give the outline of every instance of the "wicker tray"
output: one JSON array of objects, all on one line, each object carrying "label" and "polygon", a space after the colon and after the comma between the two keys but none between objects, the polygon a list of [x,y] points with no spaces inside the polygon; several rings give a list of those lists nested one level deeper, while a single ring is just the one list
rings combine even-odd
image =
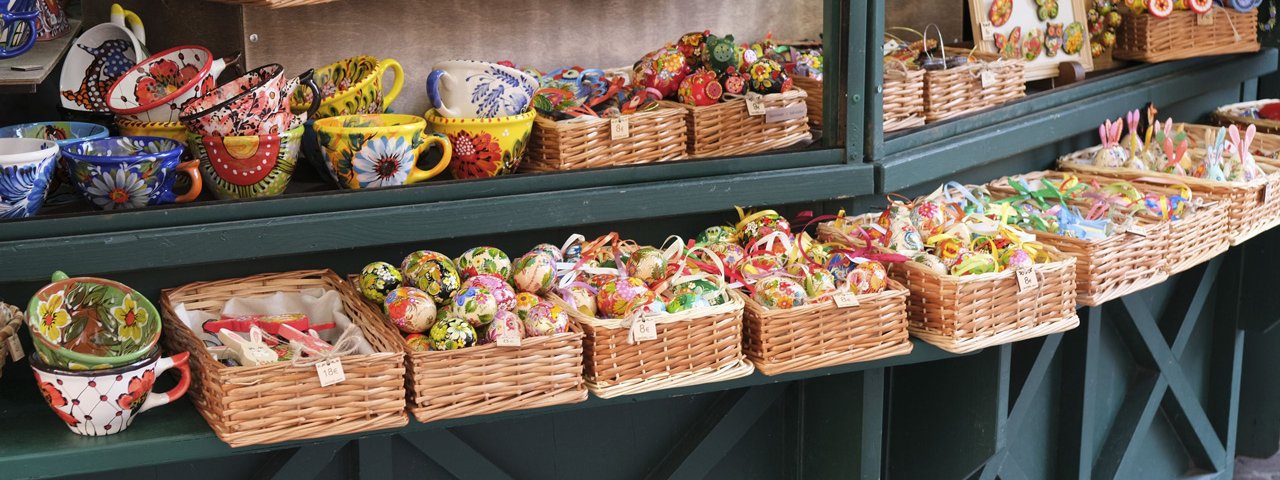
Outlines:
[{"label": "wicker tray", "polygon": [[821,130],[823,125],[823,106],[824,90],[823,81],[804,76],[792,76],[793,83],[796,88],[802,90],[806,93],[805,103],[808,111],[808,123],[811,129],[816,130]]},{"label": "wicker tray", "polygon": [[662,162],[687,158],[687,130],[686,121],[687,109],[663,106],[655,110],[627,115],[630,136],[624,139],[611,139],[611,119],[586,117],[556,122],[540,115],[536,118],[528,150],[521,168],[527,171],[553,171]]},{"label": "wicker tray", "polygon": [[[1099,147],[1092,147],[1059,158],[1058,163],[1060,169],[1123,179],[1135,182],[1163,185],[1186,184],[1195,194],[1204,198],[1206,202],[1225,205],[1227,222],[1225,233],[1234,247],[1261,233],[1273,227],[1280,218],[1280,167],[1262,162],[1258,163],[1267,176],[1247,183],[1223,182],[1191,177],[1129,168],[1093,166],[1083,162],[1090,162]],[[1268,197],[1267,192],[1277,192]]]},{"label": "wicker tray", "polygon": [[630,324],[621,319],[603,319],[590,317],[569,306],[564,300],[553,294],[548,297],[567,311],[585,332],[584,345],[586,386],[597,396],[604,398],[721,381],[747,376],[755,369],[742,353],[743,337],[742,331],[743,299],[734,293],[726,304],[655,317],[657,339],[633,344],[628,341]]},{"label": "wicker tray", "polygon": [[[1108,301],[1149,287],[1164,282],[1169,277],[1165,266],[1169,253],[1168,235],[1170,226],[1167,222],[1147,216],[1139,216],[1136,221],[1149,234],[1145,236],[1129,232],[1115,234],[1104,239],[1091,241],[1042,231],[1033,231],[1037,240],[1075,258],[1076,303],[1085,306],[1098,306]],[[1006,177],[987,184],[994,197],[1005,198],[1018,195],[1009,185]],[[1052,176],[1060,172],[1035,172],[1021,175],[1029,181],[1035,181],[1047,175]],[[1087,203],[1075,202],[1075,206],[1087,208]]]},{"label": "wicker tray", "polygon": [[[697,107],[664,101],[664,105],[678,106],[688,110],[688,151],[691,157],[735,156],[763,152],[778,149],[811,140],[807,116],[774,123],[765,123],[765,116],[751,116],[748,112],[745,99],[739,98],[713,105]],[[766,110],[785,108],[805,105],[807,94],[798,88],[784,93],[763,96],[763,104]]]},{"label": "wicker tray", "polygon": [[1280,134],[1280,121],[1244,116],[1245,111],[1255,108],[1260,108],[1268,104],[1280,102],[1280,99],[1265,99],[1253,101],[1224,105],[1213,112],[1212,117],[1214,123],[1225,126],[1233,124],[1244,126],[1255,125],[1259,133]]},{"label": "wicker tray", "polygon": [[25,316],[22,310],[16,306],[0,303],[0,375],[3,375],[3,367],[10,359],[11,354],[8,344],[9,338],[18,335],[21,326],[25,324]]},{"label": "wicker tray", "polygon": [[[170,352],[189,351],[193,383],[188,395],[219,438],[233,447],[339,435],[405,426],[409,421],[405,411],[405,377],[404,354],[397,343],[396,335],[364,301],[359,293],[329,269],[254,275],[247,278],[195,283],[163,291],[160,306],[164,323],[162,344]],[[315,366],[297,366],[284,362],[271,365],[230,367],[215,360],[206,349],[204,344],[177,316],[174,307],[184,303],[187,310],[219,311],[228,300],[237,297],[265,295],[283,291],[299,291],[314,288],[340,291],[345,312],[361,330],[365,338],[379,354],[340,356],[346,378],[343,382],[320,388]]]},{"label": "wicker tray", "polygon": [[909,339],[906,311],[907,289],[901,284],[891,279],[886,290],[879,293],[858,295],[858,307],[840,308],[830,299],[789,309],[770,310],[744,295],[745,306],[744,321],[746,354],[759,371],[767,375],[809,370],[830,366],[874,360],[911,353],[913,346]]},{"label": "wicker tray", "polygon": [[[928,71],[924,72],[924,114],[926,123],[932,123],[1003,104],[1025,96],[1024,61],[1003,59],[997,55],[974,52],[965,66],[944,70]],[[981,81],[984,71],[991,71],[995,79],[984,87]]]},{"label": "wicker tray", "polygon": [[[966,276],[941,275],[915,262],[893,263],[889,265],[890,277],[906,286],[910,293],[907,302],[907,312],[911,334],[951,353],[966,353],[989,347],[1071,330],[1080,324],[1074,307],[1076,297],[1074,259],[1046,245],[1053,261],[1035,265],[1033,269],[1038,278],[1038,287],[1021,292],[1013,271]],[[861,242],[846,235],[829,222],[819,225],[819,239],[857,247]]]},{"label": "wicker tray", "polygon": [[[409,409],[417,420],[424,423],[437,420],[583,402],[588,396],[583,379],[583,334],[580,327],[570,321],[570,332],[522,339],[520,347],[500,347],[493,343],[448,351],[414,351],[401,339],[398,344],[408,354],[409,388]],[[355,275],[347,279],[356,286]],[[367,305],[377,306],[366,298]]]},{"label": "wicker tray", "polygon": [[886,133],[925,125],[925,106],[924,83],[925,71],[920,69],[897,68],[886,65],[884,74],[883,105],[883,130]]},{"label": "wicker tray", "polygon": [[1188,10],[1175,11],[1165,19],[1157,18],[1147,13],[1135,15],[1125,10],[1123,24],[1117,33],[1116,45],[1112,55],[1119,59],[1149,62],[1160,62],[1195,57],[1259,51],[1260,45],[1257,36],[1257,10],[1244,13],[1215,5],[1212,10],[1213,20],[1210,25],[1200,25],[1196,14]]}]

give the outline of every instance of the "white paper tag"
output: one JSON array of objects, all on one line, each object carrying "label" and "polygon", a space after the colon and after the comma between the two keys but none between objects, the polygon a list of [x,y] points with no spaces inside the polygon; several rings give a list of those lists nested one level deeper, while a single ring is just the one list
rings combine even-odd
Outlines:
[{"label": "white paper tag", "polygon": [[334,358],[320,362],[315,365],[319,379],[321,387],[325,387],[339,383],[345,380],[345,375],[340,358]]},{"label": "white paper tag", "polygon": [[495,343],[500,347],[521,347],[521,337],[515,332],[510,331],[498,336]]},{"label": "white paper tag", "polygon": [[1264,185],[1264,189],[1260,193],[1259,203],[1265,203],[1272,198],[1273,191],[1272,190],[1272,184],[1268,182]]},{"label": "white paper tag", "polygon": [[766,111],[762,101],[762,96],[753,92],[748,92],[745,98],[749,116],[758,116],[765,115]]},{"label": "white paper tag", "polygon": [[1019,292],[1024,292],[1038,287],[1038,279],[1033,269],[1029,267],[1017,267],[1015,270],[1015,274],[1018,284]]},{"label": "white paper tag", "polygon": [[1214,12],[1211,8],[1211,10],[1205,13],[1206,14],[1196,15],[1197,19],[1196,24],[1198,26],[1209,26],[1213,25],[1214,21]]},{"label": "white paper tag", "polygon": [[860,305],[857,295],[852,292],[845,291],[833,295],[833,299],[839,308],[846,308],[855,307]]},{"label": "white paper tag", "polygon": [[656,325],[651,318],[639,317],[632,323],[630,331],[633,343],[637,343],[645,341],[657,340]]},{"label": "white paper tag", "polygon": [[994,72],[990,70],[983,70],[980,75],[980,82],[982,87],[985,88],[995,83],[996,81],[996,76]]},{"label": "white paper tag", "polygon": [[611,140],[620,140],[629,138],[629,120],[624,117],[612,117],[610,122],[611,130]]},{"label": "white paper tag", "polygon": [[1139,236],[1146,237],[1150,235],[1150,233],[1146,227],[1139,225],[1135,223],[1131,225],[1127,228],[1127,232],[1134,234]]},{"label": "white paper tag", "polygon": [[20,361],[25,355],[19,338],[17,332],[15,332],[6,339],[10,359],[14,362]]},{"label": "white paper tag", "polygon": [[980,25],[982,39],[985,41],[993,41],[995,31],[994,27],[991,22],[987,21],[983,21]]},{"label": "white paper tag", "polygon": [[793,120],[805,118],[807,114],[807,106],[803,103],[799,103],[787,107],[767,109],[765,115],[765,122],[766,124],[783,122]]}]

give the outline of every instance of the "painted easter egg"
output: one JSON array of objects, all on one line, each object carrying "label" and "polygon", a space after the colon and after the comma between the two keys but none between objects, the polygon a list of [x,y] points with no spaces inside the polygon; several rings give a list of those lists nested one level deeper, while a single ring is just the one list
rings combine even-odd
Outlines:
[{"label": "painted easter egg", "polygon": [[525,338],[525,326],[521,319],[514,313],[506,311],[500,311],[495,314],[493,322],[486,328],[485,335],[485,343],[496,342],[500,336],[512,332],[516,338]]},{"label": "painted easter egg", "polygon": [[625,279],[618,279],[604,284],[596,294],[596,303],[599,315],[610,318],[622,318],[627,316],[655,299],[655,294],[639,278],[629,277]]},{"label": "painted easter egg", "polygon": [[685,104],[693,106],[706,106],[713,105],[719,102],[723,94],[723,89],[715,73],[708,70],[699,70],[686,76],[681,82],[677,92],[679,100]]},{"label": "painted easter egg", "polygon": [[674,296],[666,305],[665,312],[673,314],[689,310],[711,306],[710,302],[700,295],[689,293]]},{"label": "painted easter egg", "polygon": [[997,260],[992,254],[985,252],[978,252],[966,251],[959,256],[959,261],[952,266],[951,271],[952,275],[973,275],[986,273],[990,273],[996,271],[998,264]]},{"label": "painted easter egg", "polygon": [[711,245],[737,242],[737,230],[731,226],[726,226],[719,225],[709,227],[698,234],[696,240],[696,244],[708,246]]},{"label": "painted easter egg", "polygon": [[593,274],[586,277],[585,282],[593,288],[598,289],[607,283],[614,281],[618,278],[619,275],[607,273],[601,273],[599,274]]},{"label": "painted easter egg", "polygon": [[806,293],[809,298],[816,298],[828,294],[837,290],[837,279],[832,273],[824,268],[813,268],[803,277],[802,284]]},{"label": "painted easter egg", "polygon": [[497,305],[497,309],[509,311],[516,307],[516,294],[513,288],[501,278],[496,275],[490,274],[481,274],[469,278],[463,282],[462,290],[473,287],[480,287],[487,290],[493,297]]},{"label": "painted easter egg", "polygon": [[467,321],[457,317],[448,317],[438,321],[429,331],[429,341],[431,350],[439,351],[459,349],[476,345],[477,341],[477,334],[475,328]]},{"label": "painted easter egg", "polygon": [[916,225],[918,231],[931,235],[938,232],[939,229],[943,228],[945,219],[943,209],[938,203],[927,201],[922,201],[911,209],[910,219]]},{"label": "painted easter egg", "polygon": [[530,311],[527,318],[523,320],[526,337],[546,336],[558,333],[564,333],[568,331],[568,314],[560,307],[548,301],[543,301],[533,307]]},{"label": "painted easter egg", "polygon": [[639,85],[656,90],[665,98],[673,97],[680,83],[689,72],[690,68],[686,59],[680,51],[672,46],[668,46],[645,58],[637,65],[635,72],[635,80]]},{"label": "painted easter egg", "polygon": [[883,264],[873,261],[868,261],[858,265],[849,273],[846,282],[847,289],[853,293],[860,294],[877,293],[883,291],[887,283],[887,272]]},{"label": "painted easter egg", "polygon": [[647,284],[656,283],[666,278],[668,264],[667,260],[661,251],[654,247],[646,246],[638,249],[631,253],[625,265],[626,271],[630,277],[639,279]]},{"label": "painted easter egg", "polygon": [[834,276],[839,279],[847,278],[848,274],[856,268],[857,264],[849,254],[844,252],[833,252],[824,266]]},{"label": "painted easter egg", "polygon": [[778,276],[772,276],[755,283],[755,291],[752,295],[752,299],[766,308],[779,309],[786,309],[803,305],[807,299],[807,295],[803,286],[789,278]]},{"label": "painted easter egg", "polygon": [[934,272],[940,274],[946,274],[948,271],[948,267],[935,255],[927,253],[918,253],[911,259],[914,261],[928,268]]},{"label": "painted easter egg", "polygon": [[705,299],[710,305],[720,305],[725,301],[722,287],[711,281],[704,278],[694,278],[685,280],[671,286],[669,290],[673,298],[688,294],[696,295]]},{"label": "painted easter egg", "polygon": [[762,94],[784,93],[791,90],[793,82],[778,62],[765,58],[754,60],[746,69],[747,85],[750,91]]},{"label": "painted easter egg", "polygon": [[707,35],[706,40],[706,51],[704,54],[704,64],[719,75],[724,75],[728,73],[730,69],[737,70],[739,62],[733,35],[720,36],[712,35]]},{"label": "painted easter egg", "polygon": [[513,267],[512,279],[517,289],[523,292],[538,293],[544,293],[552,287],[555,277],[556,267],[554,258],[543,252],[530,252],[516,260]]},{"label": "painted easter egg", "polygon": [[954,264],[959,256],[967,249],[960,240],[953,237],[948,237],[937,241],[934,246],[934,253],[944,264],[949,266]]},{"label": "painted easter egg", "polygon": [[427,335],[419,334],[410,334],[405,337],[405,341],[411,351],[427,351],[431,350],[429,337]]},{"label": "painted easter egg", "polygon": [[1024,250],[1020,248],[1011,248],[1004,250],[1001,254],[1001,262],[1005,267],[1009,269],[1033,265],[1033,261],[1030,255]]},{"label": "painted easter egg", "polygon": [[779,215],[772,213],[765,213],[756,215],[742,225],[739,237],[743,246],[749,248],[760,239],[775,232],[784,232],[789,238],[791,227],[787,220]]},{"label": "painted easter egg", "polygon": [[494,247],[486,246],[472,248],[461,254],[454,262],[463,280],[479,274],[495,274],[505,281],[511,279],[511,262],[506,253]]},{"label": "painted easter egg", "polygon": [[572,285],[566,289],[569,298],[563,298],[577,311],[589,317],[596,317],[598,309],[596,305],[595,290],[586,285],[576,284],[578,285]]},{"label": "painted easter egg", "polygon": [[582,239],[575,239],[574,241],[569,243],[562,251],[562,261],[569,263],[577,263],[581,258],[584,244]]},{"label": "painted easter egg", "polygon": [[811,243],[805,250],[805,257],[797,257],[796,261],[806,262],[811,262],[818,265],[824,265],[830,260],[833,250],[831,246],[815,243]]},{"label": "painted easter egg", "polygon": [[516,306],[513,311],[519,318],[523,319],[527,317],[529,311],[543,299],[531,293],[521,292],[516,295]]},{"label": "painted easter egg", "polygon": [[411,287],[400,287],[387,294],[384,303],[389,320],[401,331],[405,333],[420,333],[428,330],[435,321],[437,313],[435,303],[424,291]]},{"label": "painted easter egg", "polygon": [[499,310],[497,302],[494,296],[487,288],[475,286],[464,289],[460,289],[449,306],[449,315],[464,319],[474,327],[481,327],[491,322],[495,313]]},{"label": "painted easter egg", "polygon": [[706,54],[707,46],[707,39],[710,34],[709,30],[700,32],[692,32],[682,35],[677,42],[676,47],[686,58],[687,64],[692,67],[701,65]]},{"label": "painted easter egg", "polygon": [[739,75],[725,75],[721,78],[724,94],[741,95],[746,91],[747,85],[746,79]]},{"label": "painted easter egg", "polygon": [[785,271],[785,261],[782,256],[767,252],[759,252],[751,255],[742,260],[739,265],[739,271],[743,277],[750,279],[757,279],[778,272]]},{"label": "painted easter egg", "polygon": [[396,267],[386,262],[373,262],[364,267],[358,277],[358,282],[361,292],[366,298],[380,303],[384,301],[388,293],[404,284],[404,277]]},{"label": "painted easter egg", "polygon": [[421,250],[412,253],[403,260],[401,267],[405,280],[408,284],[425,292],[433,298],[437,304],[446,304],[461,285],[461,278],[452,260],[443,254],[426,250]]},{"label": "painted easter egg", "polygon": [[745,248],[735,243],[718,243],[711,245],[707,248],[717,255],[726,269],[735,268],[745,258],[746,254]]},{"label": "painted easter egg", "polygon": [[558,262],[563,260],[563,254],[559,248],[553,245],[545,243],[541,243],[533,247],[528,253],[532,254],[535,253],[544,254],[550,256],[554,261]]}]

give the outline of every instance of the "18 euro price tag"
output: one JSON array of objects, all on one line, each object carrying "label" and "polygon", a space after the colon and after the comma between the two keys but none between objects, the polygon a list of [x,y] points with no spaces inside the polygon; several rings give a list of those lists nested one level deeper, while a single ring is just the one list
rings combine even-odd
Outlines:
[{"label": "18 euro price tag", "polygon": [[321,387],[325,387],[339,383],[345,380],[345,375],[340,358],[332,358],[315,364]]}]

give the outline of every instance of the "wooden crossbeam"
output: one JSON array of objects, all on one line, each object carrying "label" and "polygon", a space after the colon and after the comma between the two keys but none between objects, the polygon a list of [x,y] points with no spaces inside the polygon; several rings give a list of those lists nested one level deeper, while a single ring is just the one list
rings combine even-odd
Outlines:
[{"label": "wooden crossbeam", "polygon": [[462,478],[481,478],[493,480],[503,480],[512,479],[510,475],[447,429],[439,429],[400,435],[404,440],[428,458],[439,465],[455,477]]},{"label": "wooden crossbeam", "polygon": [[[1055,334],[1045,337],[1025,381],[1020,389],[1013,408],[1009,410],[997,442],[999,449],[984,466],[979,480],[994,480],[997,476],[1008,479],[1016,478],[1017,472],[1022,472],[1021,468],[1012,457],[1010,450],[1004,439],[1013,435],[1020,430],[1036,396],[1042,386],[1062,341],[1063,334]],[[1004,352],[1005,356],[1003,360],[1008,361],[1008,352]],[[1002,386],[1007,391],[1008,387],[1007,383]],[[1003,347],[1011,350],[1011,345]],[[1009,376],[1004,376],[1006,383]]]},{"label": "wooden crossbeam", "polygon": [[271,455],[259,468],[255,477],[259,479],[278,479],[315,478],[330,463],[337,452],[349,442],[343,441],[337,441],[305,446],[290,450],[279,451]]},{"label": "wooden crossbeam", "polygon": [[359,479],[366,480],[392,479],[392,468],[393,463],[392,452],[392,436],[374,436],[357,440]]},{"label": "wooden crossbeam", "polygon": [[697,421],[648,474],[645,478],[658,479],[706,478],[711,470],[749,430],[786,389],[786,383],[778,383],[725,392]]}]

